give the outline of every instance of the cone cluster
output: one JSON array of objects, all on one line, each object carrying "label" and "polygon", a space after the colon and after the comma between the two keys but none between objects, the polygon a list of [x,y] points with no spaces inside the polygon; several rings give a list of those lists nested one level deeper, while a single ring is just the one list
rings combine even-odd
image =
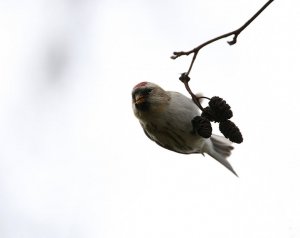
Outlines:
[{"label": "cone cluster", "polygon": [[211,136],[212,132],[211,122],[215,122],[219,123],[219,129],[223,135],[231,141],[237,143],[242,143],[243,139],[242,135],[239,129],[230,119],[233,115],[231,108],[226,102],[226,101],[221,98],[217,96],[215,96],[210,99],[209,104],[202,112],[201,116],[197,116],[192,120],[192,124],[194,129],[194,132],[205,138],[209,138]]}]

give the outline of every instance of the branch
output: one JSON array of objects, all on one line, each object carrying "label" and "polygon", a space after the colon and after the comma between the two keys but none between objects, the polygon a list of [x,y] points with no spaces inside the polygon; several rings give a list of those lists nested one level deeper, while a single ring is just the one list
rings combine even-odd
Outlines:
[{"label": "branch", "polygon": [[172,57],[172,59],[176,59],[181,56],[185,55],[187,56],[193,53],[193,57],[191,63],[187,72],[181,74],[180,80],[184,83],[185,87],[190,95],[191,95],[192,99],[197,106],[203,111],[203,108],[200,103],[198,98],[197,97],[191,90],[188,83],[190,79],[189,76],[190,73],[199,51],[204,47],[214,42],[227,37],[233,35],[233,39],[232,40],[227,42],[229,45],[233,45],[237,42],[237,38],[241,32],[257,18],[274,0],[270,0],[262,6],[250,19],[239,28],[235,30],[225,34],[219,36],[208,41],[189,51],[184,52],[186,51],[174,52]]},{"label": "branch", "polygon": [[239,28],[235,30],[217,37],[212,39],[208,41],[189,51],[184,52],[186,51],[174,52],[172,57],[170,58],[175,59],[181,56],[185,55],[187,56],[191,54],[192,53],[194,54],[189,68],[186,74],[188,76],[193,66],[195,60],[197,56],[199,51],[204,47],[214,42],[232,35],[234,35],[233,39],[231,41],[227,41],[229,45],[233,45],[237,42],[237,38],[242,31],[249,25],[253,22],[252,21],[258,17],[264,9],[268,7],[274,0],[270,0],[254,15],[243,25]]}]

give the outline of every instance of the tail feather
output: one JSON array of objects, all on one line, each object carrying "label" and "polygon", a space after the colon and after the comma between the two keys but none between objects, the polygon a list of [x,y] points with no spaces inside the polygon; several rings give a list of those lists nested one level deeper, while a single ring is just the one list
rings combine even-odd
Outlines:
[{"label": "tail feather", "polygon": [[231,152],[231,151],[233,148],[230,141],[222,136],[213,135],[210,137],[209,146],[208,144],[206,153],[208,154],[224,166],[234,174],[238,177],[237,173],[234,170],[230,163],[228,162],[227,157],[230,156]]}]

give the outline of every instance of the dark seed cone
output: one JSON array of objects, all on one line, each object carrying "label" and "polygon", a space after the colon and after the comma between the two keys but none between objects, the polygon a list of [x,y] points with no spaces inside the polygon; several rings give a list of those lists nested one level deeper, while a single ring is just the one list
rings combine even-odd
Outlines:
[{"label": "dark seed cone", "polygon": [[219,123],[219,129],[223,135],[231,141],[239,144],[243,142],[243,138],[241,133],[239,129],[232,121],[228,120],[227,120]]},{"label": "dark seed cone", "polygon": [[193,118],[191,122],[192,122],[194,132],[200,135],[201,137],[208,138],[212,135],[212,129],[210,121],[208,119],[201,116],[197,116]]},{"label": "dark seed cone", "polygon": [[214,114],[210,107],[208,106],[209,107],[205,107],[201,115],[202,117],[206,118],[210,121],[212,122],[217,120],[215,118],[214,115]]},{"label": "dark seed cone", "polygon": [[226,102],[226,101],[219,97],[215,96],[213,97],[212,97],[209,103],[209,105],[214,115],[215,119],[215,121],[220,122],[225,121],[229,119],[233,116],[233,114],[231,110],[229,105]]}]

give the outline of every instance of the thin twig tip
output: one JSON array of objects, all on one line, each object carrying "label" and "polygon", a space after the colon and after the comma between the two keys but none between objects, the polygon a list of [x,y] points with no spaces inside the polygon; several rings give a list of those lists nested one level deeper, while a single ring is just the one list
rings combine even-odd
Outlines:
[{"label": "thin twig tip", "polygon": [[230,46],[236,44],[237,40],[236,39],[232,39],[234,40],[228,41],[227,42]]}]

